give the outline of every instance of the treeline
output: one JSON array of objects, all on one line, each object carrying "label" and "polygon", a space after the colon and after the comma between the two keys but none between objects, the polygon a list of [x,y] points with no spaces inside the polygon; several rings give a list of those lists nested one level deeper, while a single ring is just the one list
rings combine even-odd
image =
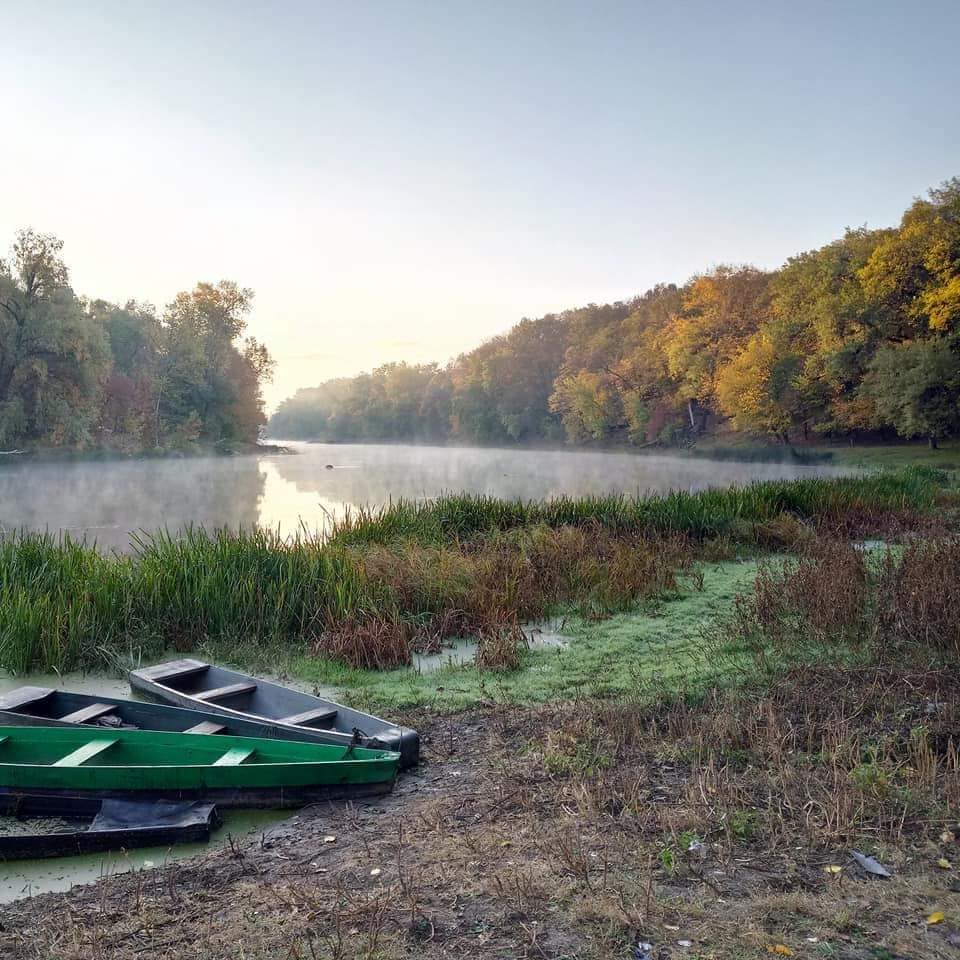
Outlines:
[{"label": "treeline", "polygon": [[122,306],[79,297],[70,286],[68,271],[60,255],[62,241],[27,229],[17,235],[9,260],[0,262],[0,446],[100,447],[124,451],[178,447],[197,441],[254,441],[266,420],[260,386],[271,373],[272,363],[266,348],[252,338],[242,339],[253,293],[228,281],[198,284],[192,291],[179,293],[159,317],[152,306],[131,301]]},{"label": "treeline", "polygon": [[631,301],[588,307],[526,321],[445,366],[390,364],[355,378],[331,381],[294,395],[280,406],[267,428],[273,436],[346,440],[390,439],[484,443],[589,442],[682,443],[725,428],[790,441],[815,437],[868,436],[939,439],[960,434],[960,178],[954,178],[910,205],[897,229],[854,229],[819,250],[798,254],[772,273],[749,266],[722,266],[693,278],[683,286],[660,285]]}]

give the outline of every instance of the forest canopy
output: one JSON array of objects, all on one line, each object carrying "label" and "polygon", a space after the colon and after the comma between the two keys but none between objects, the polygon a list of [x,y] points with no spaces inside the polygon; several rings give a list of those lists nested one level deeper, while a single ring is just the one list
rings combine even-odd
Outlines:
[{"label": "forest canopy", "polygon": [[242,339],[254,292],[229,281],[199,284],[192,290],[178,294],[159,317],[152,306],[134,301],[122,305],[79,297],[73,290],[61,254],[62,242],[53,236],[25,230],[17,234],[9,259],[0,261],[0,446],[99,447],[124,451],[179,447],[197,441],[255,441],[266,420],[260,386],[271,374],[272,362],[266,349],[253,338]]},{"label": "forest canopy", "polygon": [[267,429],[275,437],[365,441],[388,440],[479,443],[588,443],[675,444],[726,429],[780,440],[880,436],[938,440],[960,434],[960,178],[953,178],[912,203],[895,229],[853,229],[820,249],[799,254],[773,272],[746,265],[725,265],[693,277],[685,285],[662,284],[629,301],[579,308],[522,322],[445,366],[392,363],[351,379],[338,379],[298,392],[279,406]]}]

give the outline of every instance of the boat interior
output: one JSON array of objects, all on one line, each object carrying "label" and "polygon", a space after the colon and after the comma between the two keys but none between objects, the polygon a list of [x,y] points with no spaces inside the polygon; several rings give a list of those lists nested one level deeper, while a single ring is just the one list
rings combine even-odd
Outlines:
[{"label": "boat interior", "polygon": [[196,661],[185,660],[163,665],[143,673],[153,682],[194,698],[202,704],[214,705],[289,724],[312,727],[318,729],[335,729],[338,711],[336,706],[306,694],[269,684],[261,683],[239,674]]},{"label": "boat interior", "polygon": [[[343,748],[287,741],[266,741],[248,738],[231,738],[227,741],[203,737],[191,738],[187,745],[180,735],[137,731],[82,731],[64,730],[53,728],[0,728],[0,763],[62,767],[95,766],[234,766],[245,764],[264,764],[318,762],[344,759]],[[362,758],[366,751],[358,751],[357,758]]]},{"label": "boat interior", "polygon": [[226,725],[212,722],[201,722],[191,726],[183,725],[174,713],[158,713],[155,706],[135,701],[100,702],[94,697],[55,690],[51,688],[25,686],[0,696],[0,710],[28,718],[38,718],[85,726],[101,726],[107,728],[138,728],[143,724],[146,728],[203,734],[215,734],[227,731]]}]

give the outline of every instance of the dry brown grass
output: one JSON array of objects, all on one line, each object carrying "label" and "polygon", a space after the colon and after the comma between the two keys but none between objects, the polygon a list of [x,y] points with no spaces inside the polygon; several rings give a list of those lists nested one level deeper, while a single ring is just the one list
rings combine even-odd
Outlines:
[{"label": "dry brown grass", "polygon": [[527,638],[520,627],[514,623],[501,623],[482,628],[479,634],[475,662],[477,668],[499,671],[517,670],[521,662],[521,651],[528,646]]},{"label": "dry brown grass", "polygon": [[878,584],[878,618],[881,633],[901,644],[908,644],[958,656],[960,652],[960,538],[943,538],[932,540],[913,539],[906,544],[901,559],[889,555],[885,558]]},{"label": "dry brown grass", "polygon": [[[354,556],[373,592],[392,598],[393,614],[377,610],[329,623],[311,646],[312,651],[356,667],[388,668],[409,663],[413,651],[435,652],[451,637],[476,636],[481,646],[480,664],[497,669],[516,669],[524,643],[517,624],[542,619],[556,606],[573,606],[593,617],[631,608],[676,589],[676,574],[689,568],[707,549],[682,537],[646,537],[636,534],[617,534],[598,527],[535,528],[492,535],[468,543],[436,547],[407,543],[402,547],[368,546]],[[710,546],[711,557],[730,548],[715,543]]]},{"label": "dry brown grass", "polygon": [[751,594],[737,597],[729,630],[732,635],[755,641],[758,656],[771,644],[780,651],[785,646],[806,646],[839,643],[857,643],[864,639],[867,623],[870,594],[870,570],[867,555],[848,541],[816,538],[807,544],[799,556],[786,561],[776,561],[761,564]]},{"label": "dry brown grass", "polygon": [[[960,792],[960,678],[954,671],[818,670],[795,671],[773,690],[750,695],[716,694],[700,705],[647,706],[589,702],[476,711],[447,720],[407,717],[426,732],[426,765],[402,780],[395,796],[372,805],[318,809],[275,837],[190,863],[8,908],[1,917],[0,956],[26,960],[271,958],[533,958],[627,959],[641,940],[655,943],[654,956],[765,958],[769,948],[783,943],[798,957],[834,956],[855,960],[956,957],[948,938],[960,922],[954,872],[937,867],[939,857],[960,860],[960,847],[945,831],[955,831]],[[854,866],[851,847],[876,855],[896,873],[890,881],[870,880]],[[944,910],[946,922],[929,926],[924,919],[934,910]]]},{"label": "dry brown grass", "polygon": [[808,542],[795,558],[761,564],[751,592],[737,597],[730,617],[719,631],[721,643],[746,645],[760,661],[772,653],[780,657],[843,659],[855,651],[878,663],[921,658],[928,662],[960,655],[960,538],[908,538],[903,546],[873,555],[846,540],[818,537]]},{"label": "dry brown grass", "polygon": [[374,617],[352,617],[324,630],[311,645],[310,651],[361,669],[390,669],[409,665],[412,659],[413,647],[413,626],[397,617],[378,616]]}]

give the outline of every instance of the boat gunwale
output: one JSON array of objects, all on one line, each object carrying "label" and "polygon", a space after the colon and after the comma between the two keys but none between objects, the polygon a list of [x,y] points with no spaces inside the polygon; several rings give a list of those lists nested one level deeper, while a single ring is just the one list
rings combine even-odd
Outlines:
[{"label": "boat gunwale", "polygon": [[[144,675],[148,668],[129,671],[128,679],[133,689],[148,692],[152,689],[163,690],[197,704],[197,708],[225,715],[265,722],[287,729],[338,734],[349,738],[353,733],[336,728],[321,730],[306,725],[285,723],[281,718],[273,718],[200,699],[194,692],[184,691],[161,680],[156,680]],[[295,693],[334,708],[339,712],[345,709],[383,725],[384,731],[395,731],[401,735],[409,729],[380,717],[319,696],[285,686],[277,681],[257,677],[204,661],[198,661],[208,669],[212,668],[287,693]],[[361,732],[366,739],[376,739],[377,733],[369,734]],[[135,677],[138,683],[132,682]]]},{"label": "boat gunwale", "polygon": [[[24,743],[47,739],[52,741],[65,736],[64,745],[80,744],[109,735],[115,737],[115,742],[136,748],[138,740],[158,742],[161,746],[169,739],[173,746],[180,737],[191,737],[191,748],[215,745],[214,754],[222,747],[221,754],[233,746],[250,746],[269,752],[278,745],[308,750],[317,749],[324,750],[339,749],[339,745],[319,742],[289,741],[278,738],[249,737],[230,735],[218,735],[209,739],[185,732],[117,729],[87,726],[5,725],[0,728],[0,769],[11,768],[51,769],[56,761],[48,763],[2,760],[2,752],[7,741]],[[352,745],[345,748],[343,754],[335,758],[258,760],[256,753],[240,767],[298,768],[307,766],[322,767],[346,763],[353,767],[384,763],[399,763],[401,754],[397,751]],[[108,763],[82,764],[70,769],[125,770],[181,769],[207,769],[214,765],[212,761],[208,763],[137,763],[124,764]],[[357,752],[373,755],[358,757]]]},{"label": "boat gunwale", "polygon": [[[141,700],[108,697],[56,689],[53,694],[64,694],[72,698],[98,700],[109,703],[121,711],[129,705],[137,712],[148,714],[153,710],[165,711],[168,717],[180,716],[185,723],[194,721],[186,715],[203,716],[211,720],[262,727],[264,731],[257,733],[240,733],[230,732],[217,735],[223,737],[242,737],[314,744],[336,747],[354,746],[361,749],[393,752],[387,744],[376,745],[377,738],[365,736],[356,744],[354,734],[335,729],[315,728],[305,725],[292,725],[268,718],[229,709],[212,709],[213,705],[208,705],[192,699],[189,705],[159,699]],[[42,713],[32,713],[0,706],[0,730],[16,727],[52,727],[62,729],[130,729],[122,727],[117,728],[84,723],[76,724]],[[144,726],[136,729],[162,733],[187,733],[188,729],[179,730]],[[271,735],[271,730],[285,735],[281,736]]]},{"label": "boat gunwale", "polygon": [[[359,733],[360,743],[370,749],[384,749],[400,753],[400,769],[412,767],[420,762],[420,735],[417,730],[332,700],[286,686],[281,683],[203,661],[192,661],[204,664],[206,670],[220,671],[232,679],[254,681],[260,686],[281,695],[295,695],[315,704],[320,704],[336,709],[341,718],[345,712],[355,715],[356,719],[351,729],[337,728],[315,728],[305,724],[291,724],[280,718],[199,699],[194,692],[181,690],[163,680],[152,679],[147,673],[165,664],[132,670],[128,674],[128,681],[134,691],[167,705],[202,711],[237,720],[255,721],[272,725],[280,735],[291,735],[320,742],[353,742]],[[372,728],[365,725],[364,721],[372,723]]]}]

